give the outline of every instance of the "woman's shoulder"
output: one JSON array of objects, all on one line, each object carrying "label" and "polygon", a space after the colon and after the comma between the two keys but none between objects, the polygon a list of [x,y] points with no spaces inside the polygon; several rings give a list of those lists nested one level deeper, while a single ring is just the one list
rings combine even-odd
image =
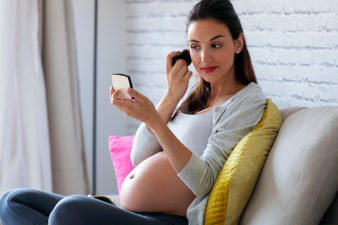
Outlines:
[{"label": "woman's shoulder", "polygon": [[235,100],[240,101],[238,100],[243,100],[252,101],[252,100],[256,101],[265,100],[266,98],[262,90],[262,89],[257,83],[251,82],[244,88],[235,94],[232,99],[235,101]]},{"label": "woman's shoulder", "polygon": [[231,118],[239,116],[243,119],[248,118],[260,117],[267,103],[266,98],[260,86],[253,82],[238,92],[230,99],[225,103],[221,105],[214,110],[215,114],[214,115],[214,123],[218,123],[222,121],[226,121]]},{"label": "woman's shoulder", "polygon": [[266,102],[266,98],[262,90],[262,88],[256,83],[252,82],[239,91],[226,102],[224,104],[220,105],[220,107],[225,109],[226,108],[237,106],[237,107],[242,106],[246,106],[257,103],[258,102]]}]

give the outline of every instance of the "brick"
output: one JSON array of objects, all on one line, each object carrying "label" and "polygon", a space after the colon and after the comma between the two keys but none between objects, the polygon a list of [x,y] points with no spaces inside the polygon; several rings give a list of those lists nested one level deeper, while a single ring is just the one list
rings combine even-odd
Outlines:
[{"label": "brick", "polygon": [[172,16],[183,16],[181,15],[187,16],[192,8],[194,4],[195,3],[187,2],[179,2],[175,1],[169,2],[160,2],[150,1],[152,2],[148,2],[137,4],[131,4],[127,5],[127,16],[132,17],[137,17],[148,16],[150,15],[155,17]]},{"label": "brick", "polygon": [[335,13],[337,16],[338,8],[338,1],[336,0],[331,0],[331,5],[330,3],[331,7],[332,10],[331,11]]},{"label": "brick", "polygon": [[140,17],[128,19],[127,23],[128,27],[127,31],[135,31],[133,32],[141,31],[143,32],[156,30],[157,31],[161,31],[176,32],[178,31],[184,33],[186,29],[185,22],[185,17],[179,16],[181,17],[163,17],[159,19],[158,18],[150,17]]},{"label": "brick", "polygon": [[305,71],[307,75],[307,79],[314,82],[317,82],[318,84],[323,83],[334,84],[338,84],[337,73],[337,68],[330,68],[320,66],[316,67],[308,68],[308,70],[305,70]]},{"label": "brick", "polygon": [[245,36],[248,47],[260,47],[262,48],[266,46],[266,38],[264,32],[248,32],[244,31]]},{"label": "brick", "polygon": [[326,88],[324,89],[323,90],[321,96],[320,96],[322,100],[327,100],[330,104],[330,102],[334,103],[338,103],[338,99],[334,96],[338,96],[338,85],[331,85],[323,88]]},{"label": "brick", "polygon": [[274,14],[284,14],[285,11],[290,11],[288,7],[286,6],[290,5],[291,7],[291,3],[288,3],[288,1],[265,1],[265,2],[267,9],[268,12]]},{"label": "brick", "polygon": [[263,26],[267,29],[266,30],[278,31],[287,32],[296,32],[297,30],[297,23],[295,23],[295,19],[294,16],[290,16],[282,14],[283,15],[271,15],[266,17],[265,20],[262,20],[261,26],[265,25]]},{"label": "brick", "polygon": [[262,18],[258,15],[242,15],[244,16],[240,16],[240,19],[244,32],[253,31],[261,30],[260,25]]},{"label": "brick", "polygon": [[165,59],[167,55],[168,54],[174,50],[173,47],[169,46],[152,46],[154,47],[146,46],[127,46],[126,49],[127,57],[129,56],[141,58],[145,56],[150,56],[161,59]]},{"label": "brick", "polygon": [[255,0],[257,1],[232,1],[235,11],[240,15],[250,14],[250,15],[254,14],[258,14],[262,13],[266,10],[267,6],[265,3],[265,1],[259,1]]},{"label": "brick", "polygon": [[332,9],[332,5],[330,3],[331,0],[327,0],[322,2],[318,2],[318,0],[310,0],[305,2],[309,5],[310,9],[311,7],[311,12],[314,13],[326,13],[331,11]]},{"label": "brick", "polygon": [[165,71],[165,59],[161,60],[162,61],[156,60],[143,60],[137,59],[139,60],[128,60],[127,63],[128,68],[132,68],[135,70],[139,71],[143,71],[148,72],[146,71],[153,72],[161,72]]},{"label": "brick", "polygon": [[309,40],[313,43],[313,47],[316,48],[320,48],[333,49],[337,47],[338,45],[338,33],[336,32],[317,32],[311,34]]},{"label": "brick", "polygon": [[312,9],[312,6],[309,4],[310,0],[308,1],[293,1],[292,7],[294,12],[297,13],[305,13],[310,14]]},{"label": "brick", "polygon": [[259,66],[254,64],[255,73],[258,80],[262,80],[262,79],[275,81],[278,82],[282,82],[282,78],[283,72],[280,66]]},{"label": "brick", "polygon": [[188,46],[186,34],[181,32],[171,32],[170,35],[165,35],[164,36],[162,32],[146,32],[142,33],[138,33],[137,35],[133,35],[133,33],[127,33],[130,35],[127,35],[127,40],[128,44],[140,45],[145,44],[152,46],[154,44],[159,44],[172,46],[176,45],[184,45]]},{"label": "brick", "polygon": [[315,61],[317,65],[323,65],[327,63],[333,67],[338,67],[338,50],[332,51],[334,50],[328,49],[323,49],[325,50],[318,49],[320,50],[315,50],[310,53],[312,54],[306,54],[309,56],[311,55],[313,59],[313,61]]},{"label": "brick", "polygon": [[[325,20],[325,26],[327,31],[333,31],[337,33],[338,31],[338,7],[335,12],[332,12],[326,15]],[[338,2],[337,0],[336,2]]]},{"label": "brick", "polygon": [[269,95],[272,96],[285,96],[287,94],[286,89],[287,88],[281,88],[281,87],[283,84],[281,82],[268,80],[262,79],[259,80],[259,85],[263,87],[264,87],[264,92]]}]

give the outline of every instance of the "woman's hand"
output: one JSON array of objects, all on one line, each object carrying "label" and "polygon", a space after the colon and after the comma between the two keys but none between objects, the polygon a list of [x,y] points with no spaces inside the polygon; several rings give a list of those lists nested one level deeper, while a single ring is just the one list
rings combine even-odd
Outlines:
[{"label": "woman's hand", "polygon": [[188,70],[188,67],[185,61],[186,60],[181,59],[176,62],[174,66],[172,66],[172,58],[180,54],[179,52],[172,52],[167,56],[166,61],[166,73],[168,84],[168,93],[169,95],[177,100],[179,100],[183,97],[186,92],[188,87],[189,81],[192,75],[192,72]]},{"label": "woman's hand", "polygon": [[132,117],[141,121],[145,123],[153,132],[163,149],[167,154],[168,158],[177,174],[185,167],[192,154],[190,150],[185,147],[177,138],[168,127],[161,116],[161,114],[156,110],[154,105],[149,99],[138,92],[131,88],[127,89],[128,94],[136,99],[131,99],[125,100],[117,98],[119,91],[115,91],[111,86],[110,89],[110,95],[111,103],[122,111],[128,116]]},{"label": "woman's hand", "polygon": [[141,94],[135,90],[131,88],[127,89],[128,94],[135,98],[133,99],[120,99],[117,97],[119,93],[119,89],[115,91],[111,86],[110,89],[110,96],[111,104],[115,106],[125,113],[128,116],[132,117],[145,123],[149,125],[153,123],[160,122],[157,120],[162,120],[162,119],[158,112],[155,108],[154,104],[145,96]]}]

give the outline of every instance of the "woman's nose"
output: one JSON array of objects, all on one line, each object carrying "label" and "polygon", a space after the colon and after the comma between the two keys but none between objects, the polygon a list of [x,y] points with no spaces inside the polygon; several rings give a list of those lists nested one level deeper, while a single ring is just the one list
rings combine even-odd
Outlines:
[{"label": "woman's nose", "polygon": [[211,61],[211,57],[210,53],[207,49],[203,49],[201,52],[201,57],[200,55],[201,59],[201,62],[209,62]]}]

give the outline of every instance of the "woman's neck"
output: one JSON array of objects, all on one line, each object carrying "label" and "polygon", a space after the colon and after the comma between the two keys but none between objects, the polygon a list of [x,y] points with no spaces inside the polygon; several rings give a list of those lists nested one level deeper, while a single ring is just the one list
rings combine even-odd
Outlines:
[{"label": "woman's neck", "polygon": [[233,80],[234,81],[224,83],[224,84],[219,85],[217,84],[212,85],[211,83],[211,92],[210,97],[208,101],[208,107],[214,107],[220,105],[230,98],[245,87],[246,86],[237,81]]}]

